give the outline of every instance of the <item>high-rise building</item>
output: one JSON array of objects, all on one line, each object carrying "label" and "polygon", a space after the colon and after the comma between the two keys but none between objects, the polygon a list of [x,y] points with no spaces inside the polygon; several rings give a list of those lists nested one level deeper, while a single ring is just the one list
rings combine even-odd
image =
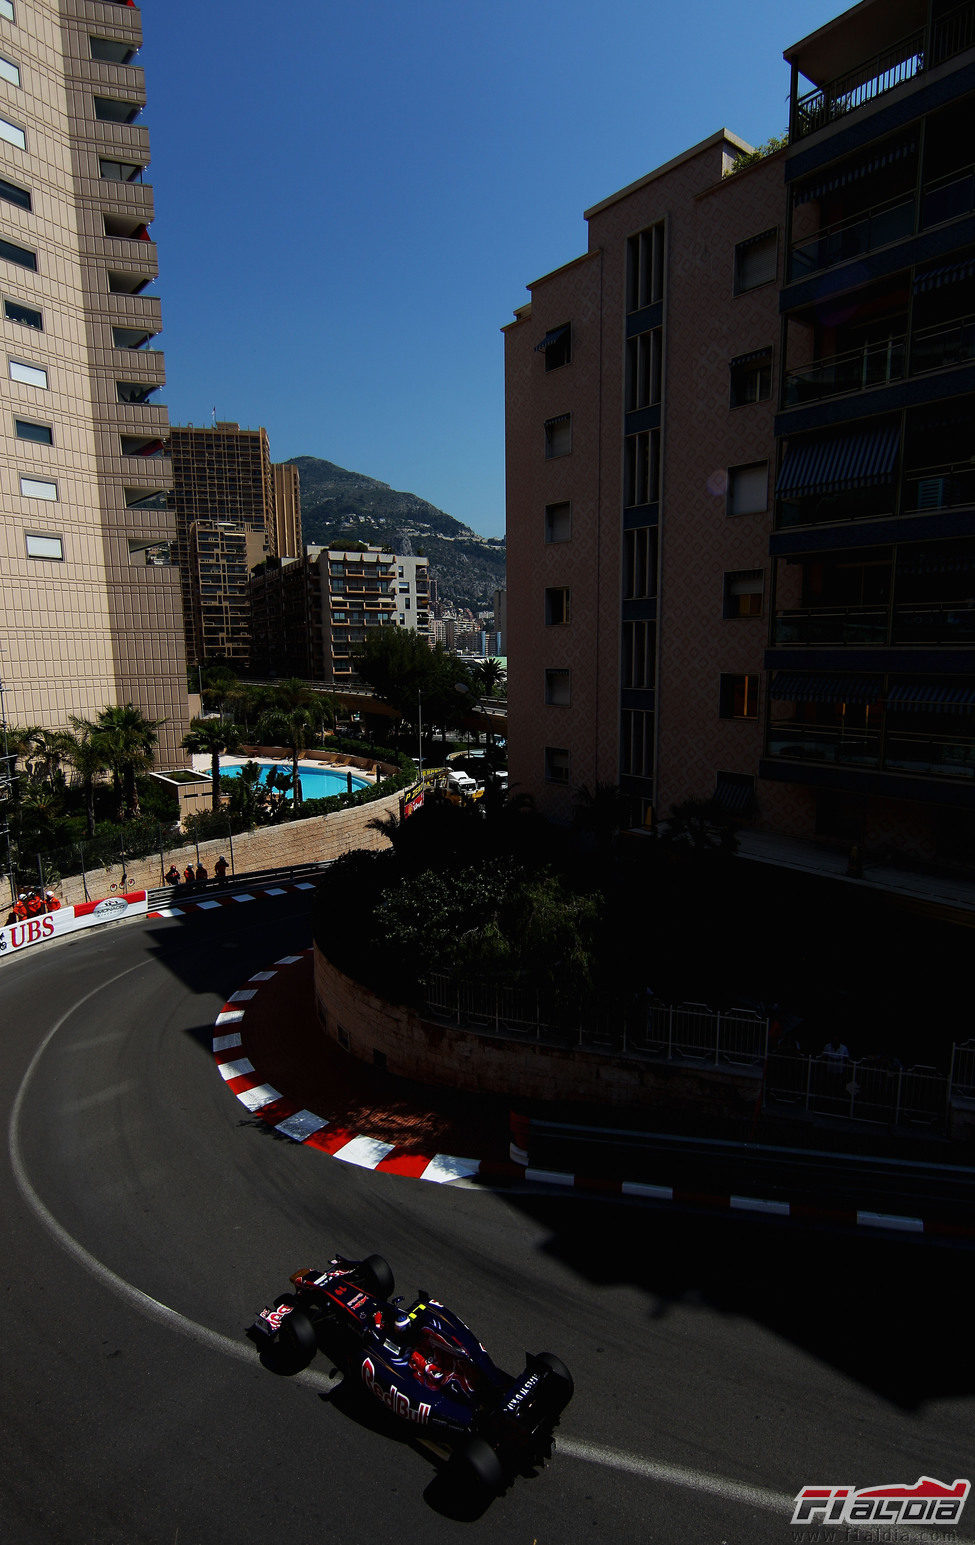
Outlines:
[{"label": "high-rise building", "polygon": [[728,175],[749,146],[723,130],[588,211],[589,252],[530,286],[531,300],[505,330],[508,506],[507,685],[510,786],[531,793],[544,813],[566,821],[580,787],[619,786],[628,796],[634,826],[687,797],[747,799],[762,755],[755,686],[762,669],[766,634],[769,465],[773,446],[773,393],[782,192],[781,153]]},{"label": "high-rise building", "polygon": [[428,641],[431,637],[426,559],[390,553],[374,546],[361,550],[330,549],[312,546],[299,561],[271,562],[249,581],[255,668],[283,675],[306,676],[338,686],[356,684],[355,649],[370,628],[384,624],[409,628]]},{"label": "high-rise building", "polygon": [[164,382],[163,355],[151,345],[161,326],[159,302],[149,290],[157,275],[152,189],[143,179],[149,160],[148,132],[140,122],[145,99],[143,71],[133,62],[142,40],[138,7],[77,0],[0,3],[0,264],[5,349],[0,454],[3,519],[0,523],[0,666],[9,721],[55,727],[129,700],[151,718],[165,720],[159,739],[162,758],[175,758],[188,720],[179,580],[173,561],[175,526],[168,504],[172,467],[162,451],[169,431],[166,409],[150,400]]},{"label": "high-rise building", "polygon": [[[172,457],[173,491],[186,628],[186,653],[191,666],[218,659],[246,667],[250,658],[248,578],[251,567],[273,553],[277,537],[275,517],[275,485],[266,430],[242,430],[236,422],[217,422],[213,427],[173,426],[168,443]],[[201,566],[198,554],[208,554]]]},{"label": "high-rise building", "polygon": [[975,5],[922,0],[894,5],[876,0],[857,6],[785,52],[792,69],[790,141],[786,154],[785,265],[782,294],[782,366],[777,435],[765,745],[760,771],[764,820],[795,835],[856,844],[866,853],[975,864],[975,328],[972,318],[975,234],[972,125],[975,120]]},{"label": "high-rise building", "polygon": [[291,462],[272,464],[274,488],[274,516],[271,549],[273,555],[282,559],[298,557],[303,553],[299,468]]},{"label": "high-rise building", "polygon": [[741,160],[742,143],[724,131],[588,211],[589,251],[537,283],[506,333],[509,588],[508,699],[510,781],[564,820],[581,785],[616,784],[630,795],[633,824],[663,816],[683,798],[712,799],[758,827],[793,837],[860,845],[868,855],[975,863],[975,479],[975,337],[969,313],[975,242],[970,126],[975,105],[975,5],[931,0],[865,0],[786,52],[793,80],[788,144],[772,155]]}]

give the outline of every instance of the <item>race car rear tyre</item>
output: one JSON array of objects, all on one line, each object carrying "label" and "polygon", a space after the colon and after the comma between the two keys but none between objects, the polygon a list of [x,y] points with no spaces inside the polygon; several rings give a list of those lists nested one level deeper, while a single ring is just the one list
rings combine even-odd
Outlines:
[{"label": "race car rear tyre", "polygon": [[461,1448],[455,1451],[448,1463],[447,1474],[451,1483],[463,1491],[475,1490],[483,1493],[498,1494],[503,1488],[505,1479],[503,1470],[496,1453],[485,1440],[474,1436]]},{"label": "race car rear tyre", "polygon": [[283,1320],[279,1333],[279,1343],[296,1366],[296,1371],[308,1366],[316,1354],[318,1347],[316,1334],[312,1322],[302,1309],[296,1308]]},{"label": "race car rear tyre", "polygon": [[395,1286],[394,1275],[387,1261],[377,1254],[372,1254],[362,1261],[356,1275],[366,1290],[379,1298],[388,1300],[393,1294]]}]

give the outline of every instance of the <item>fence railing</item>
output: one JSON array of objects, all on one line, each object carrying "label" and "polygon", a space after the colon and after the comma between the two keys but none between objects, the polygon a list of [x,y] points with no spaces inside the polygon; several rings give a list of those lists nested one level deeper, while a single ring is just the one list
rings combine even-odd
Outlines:
[{"label": "fence railing", "polygon": [[[910,1127],[933,1133],[946,1131],[953,1077],[929,1066],[901,1067],[893,1058],[869,1057],[856,1061],[782,1052],[769,1055],[763,1094],[764,1110],[780,1115],[809,1115],[840,1118],[876,1125]],[[975,1078],[975,1053],[971,1075]]]},{"label": "fence railing", "polygon": [[596,1053],[733,1070],[760,1069],[767,1053],[768,1020],[744,1007],[718,1011],[703,1003],[668,1004],[650,996],[632,1004],[627,1011],[600,1011],[556,1014],[537,990],[461,980],[434,972],[426,980],[422,1010],[427,1017],[444,1020],[473,1032],[562,1047],[572,1046]]},{"label": "fence railing", "polygon": [[924,67],[923,44],[925,35],[919,30],[889,49],[860,64],[856,69],[799,98],[796,105],[795,137],[803,137],[885,93],[919,73]]}]

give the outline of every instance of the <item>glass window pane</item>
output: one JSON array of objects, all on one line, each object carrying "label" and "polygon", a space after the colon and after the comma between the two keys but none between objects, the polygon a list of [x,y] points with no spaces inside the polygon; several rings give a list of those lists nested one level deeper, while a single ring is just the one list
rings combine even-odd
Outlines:
[{"label": "glass window pane", "polygon": [[46,389],[48,385],[48,375],[45,369],[13,360],[9,360],[8,365],[10,379],[37,387]]},{"label": "glass window pane", "polygon": [[19,87],[21,85],[19,68],[11,61],[0,54],[0,79],[4,79],[15,86]]},{"label": "glass window pane", "polygon": [[10,123],[5,118],[0,118],[0,139],[4,140],[19,149],[26,150],[26,136],[24,130]]},{"label": "glass window pane", "polygon": [[28,557],[63,560],[63,545],[61,537],[57,536],[34,534],[26,534],[26,548]]},{"label": "glass window pane", "polygon": [[53,431],[50,426],[17,419],[15,421],[16,437],[39,443],[53,444]]},{"label": "glass window pane", "polygon": [[21,476],[20,481],[21,494],[26,497],[38,498],[52,501],[56,501],[58,497],[57,485],[53,482],[37,480]]}]

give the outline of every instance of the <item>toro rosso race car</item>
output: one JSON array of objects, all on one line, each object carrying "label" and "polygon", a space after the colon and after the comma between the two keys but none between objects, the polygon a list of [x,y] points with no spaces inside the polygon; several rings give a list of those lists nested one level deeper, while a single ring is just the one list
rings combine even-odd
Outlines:
[{"label": "toro rosso race car", "polygon": [[406,1425],[413,1436],[448,1461],[447,1476],[455,1482],[498,1493],[512,1474],[530,1472],[551,1456],[554,1425],[573,1394],[573,1381],[565,1365],[551,1353],[527,1354],[525,1370],[516,1378],[500,1369],[460,1317],[423,1292],[407,1309],[393,1294],[392,1270],[381,1256],[372,1255],[359,1262],[335,1256],[323,1271],[301,1270],[290,1276],[294,1288],[260,1313],[248,1332],[256,1344],[295,1371],[308,1366],[322,1341],[347,1376]]}]

